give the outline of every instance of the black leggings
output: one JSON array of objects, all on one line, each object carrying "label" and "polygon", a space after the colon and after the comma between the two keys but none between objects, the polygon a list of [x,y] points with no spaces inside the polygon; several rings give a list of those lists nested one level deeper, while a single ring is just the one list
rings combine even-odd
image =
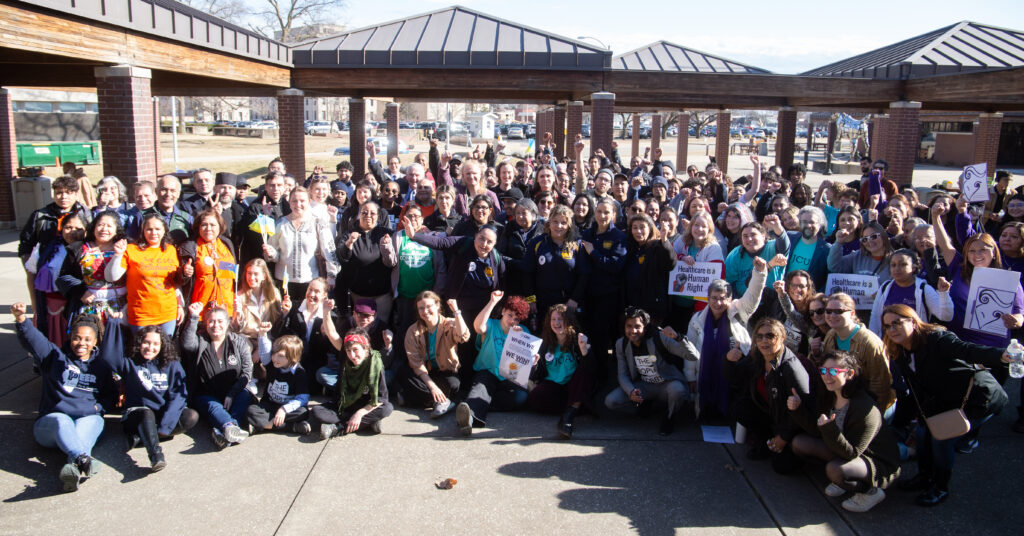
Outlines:
[{"label": "black leggings", "polygon": [[[427,383],[417,376],[410,367],[404,367],[400,370],[398,378],[399,386],[403,393],[406,405],[413,408],[426,408],[434,406],[434,401]],[[429,377],[433,381],[449,400],[457,397],[461,384],[459,375],[451,371],[442,371],[437,368],[429,372]]]},{"label": "black leggings", "polygon": [[[746,428],[748,435],[748,442],[760,449],[760,443],[764,443],[774,437],[772,426],[771,416],[748,396],[744,396],[734,402],[732,408],[732,416],[735,421],[741,424]],[[802,461],[793,453],[792,442],[788,442],[781,452],[771,452],[771,458],[773,469],[779,474],[789,474],[794,472],[802,465]]]},{"label": "black leggings", "polygon": [[[317,426],[321,424],[330,424],[337,425],[346,423],[351,416],[360,408],[366,406],[366,402],[354,404],[340,413],[323,406],[316,406],[311,408],[309,412],[309,421],[313,426]],[[360,424],[360,429],[366,428],[382,420],[391,414],[393,408],[389,401],[384,401],[383,404],[375,408],[363,417]]]},{"label": "black leggings", "polygon": [[[151,421],[156,425],[156,413],[151,409],[146,407],[127,409],[122,422],[122,428],[124,433],[130,435],[141,435],[143,422],[144,420]],[[196,425],[199,419],[198,413],[194,410],[190,408],[184,408],[179,419],[177,424],[170,434],[166,436],[161,435],[160,439],[168,439],[189,430]]]},{"label": "black leggings", "polygon": [[[266,430],[271,423],[275,414],[282,405],[274,402],[268,399],[265,399],[258,404],[252,404],[247,408],[246,415],[246,419],[255,431],[261,431]],[[295,410],[286,413],[284,423],[286,424],[307,419],[308,411],[307,407],[300,407]]]}]

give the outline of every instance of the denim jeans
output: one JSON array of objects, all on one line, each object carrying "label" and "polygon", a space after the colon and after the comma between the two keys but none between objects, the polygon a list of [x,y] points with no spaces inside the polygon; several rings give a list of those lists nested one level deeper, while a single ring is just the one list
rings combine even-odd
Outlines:
[{"label": "denim jeans", "polygon": [[[933,467],[950,470],[953,468],[956,441],[962,436],[944,440],[938,440],[932,437],[924,424],[919,424],[915,432],[919,460],[921,457],[929,458]],[[970,421],[971,430],[975,430],[991,418],[992,413],[980,419]]]},{"label": "denim jeans", "polygon": [[91,455],[91,451],[104,428],[104,418],[100,415],[89,415],[75,419],[63,413],[51,413],[36,420],[33,428],[34,438],[40,445],[50,448],[57,447],[67,455],[69,463],[82,454]]},{"label": "denim jeans", "polygon": [[252,399],[251,393],[244,388],[233,400],[230,408],[223,407],[223,401],[207,395],[196,397],[195,408],[198,413],[208,419],[214,427],[220,429],[229,423],[237,425],[243,421]]},{"label": "denim jeans", "polygon": [[[173,339],[176,326],[176,320],[173,320],[157,325],[168,337]],[[128,324],[128,326],[132,334],[135,335],[145,326],[137,326]]]}]

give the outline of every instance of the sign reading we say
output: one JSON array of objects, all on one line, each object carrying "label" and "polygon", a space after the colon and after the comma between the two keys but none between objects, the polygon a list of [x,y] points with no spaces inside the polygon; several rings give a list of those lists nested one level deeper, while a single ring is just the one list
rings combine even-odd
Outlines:
[{"label": "sign reading we say", "polygon": [[539,351],[543,340],[524,331],[510,331],[507,336],[499,363],[499,371],[502,377],[513,382],[527,389],[530,373],[534,363],[534,357]]},{"label": "sign reading we say", "polygon": [[989,200],[989,193],[987,177],[987,163],[980,163],[965,167],[961,176],[961,190],[966,201],[971,202],[984,202]]}]

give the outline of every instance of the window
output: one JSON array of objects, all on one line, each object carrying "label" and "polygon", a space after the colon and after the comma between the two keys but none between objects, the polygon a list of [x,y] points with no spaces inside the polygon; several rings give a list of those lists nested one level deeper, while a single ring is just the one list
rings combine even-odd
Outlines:
[{"label": "window", "polygon": [[21,103],[19,111],[30,112],[39,112],[48,113],[53,112],[53,103],[49,102],[39,102],[27,101]]},{"label": "window", "polygon": [[82,102],[62,102],[58,104],[60,112],[69,113],[86,113],[86,103]]}]

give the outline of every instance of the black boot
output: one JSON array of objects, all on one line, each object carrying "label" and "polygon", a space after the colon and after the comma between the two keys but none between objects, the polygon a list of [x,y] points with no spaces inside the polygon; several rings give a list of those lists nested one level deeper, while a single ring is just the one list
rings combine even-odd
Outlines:
[{"label": "black boot", "polygon": [[570,406],[559,420],[558,425],[558,431],[561,438],[568,440],[572,438],[574,430],[574,425],[573,421],[575,416],[578,411],[578,407]]},{"label": "black boot", "polygon": [[935,468],[933,472],[933,484],[931,488],[918,496],[916,502],[918,505],[927,507],[934,506],[943,502],[949,497],[949,482],[951,475],[951,469],[945,468]]},{"label": "black boot", "polygon": [[148,412],[139,424],[138,434],[141,441],[147,452],[151,465],[151,472],[157,472],[165,468],[167,464],[165,457],[160,446],[155,417],[151,412]]}]

